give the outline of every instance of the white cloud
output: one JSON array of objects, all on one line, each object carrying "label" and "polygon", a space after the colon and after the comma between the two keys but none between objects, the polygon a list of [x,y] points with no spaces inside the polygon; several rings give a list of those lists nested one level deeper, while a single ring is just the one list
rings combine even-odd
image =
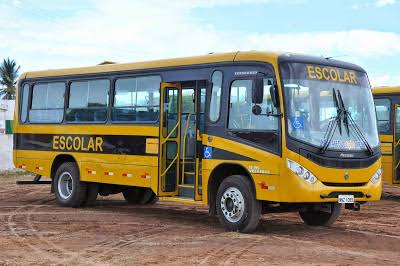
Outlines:
[{"label": "white cloud", "polygon": [[400,73],[398,73],[394,75],[390,74],[376,75],[370,75],[371,85],[372,87],[381,86],[400,86]]},{"label": "white cloud", "polygon": [[398,0],[376,0],[373,2],[366,2],[352,5],[352,9],[357,10],[365,8],[372,8],[377,7],[375,8],[380,8],[395,4],[396,3],[398,3]]},{"label": "white cloud", "polygon": [[[237,31],[221,31],[215,26],[203,20],[199,21],[193,18],[191,13],[195,7],[214,7],[218,5],[230,5],[244,3],[268,3],[274,0],[192,0],[180,1],[176,0],[164,1],[157,0],[137,1],[111,1],[102,0],[94,2],[95,8],[71,12],[67,15],[56,20],[53,16],[49,17],[42,6],[27,5],[25,11],[40,19],[21,16],[21,8],[0,8],[0,26],[18,17],[18,24],[12,24],[6,29],[0,29],[0,53],[12,56],[22,64],[24,70],[29,70],[92,65],[105,60],[124,62],[193,55],[215,52],[243,50],[273,50],[295,52],[327,56],[347,55],[344,59],[357,63],[372,58],[400,55],[400,34],[365,30],[355,30],[335,32],[314,32],[273,34]],[[67,4],[63,2],[59,3],[60,7]],[[378,80],[385,81],[382,77]]]},{"label": "white cloud", "polygon": [[290,34],[254,34],[244,36],[252,46],[258,49],[267,48],[275,50],[277,49],[296,52],[316,54],[326,56],[345,55],[355,57],[362,57],[366,58],[383,56],[387,55],[400,54],[400,34],[375,31],[361,30],[350,30],[352,31],[329,32],[302,33]]},{"label": "white cloud", "polygon": [[375,5],[378,7],[382,7],[395,4],[396,2],[396,0],[376,0]]}]

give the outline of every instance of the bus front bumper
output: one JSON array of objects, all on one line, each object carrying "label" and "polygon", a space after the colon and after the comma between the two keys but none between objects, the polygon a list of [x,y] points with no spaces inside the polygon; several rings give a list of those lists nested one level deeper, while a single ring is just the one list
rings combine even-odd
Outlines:
[{"label": "bus front bumper", "polygon": [[272,186],[276,189],[273,191],[265,189],[261,186],[256,186],[257,200],[287,203],[313,203],[334,202],[338,202],[339,195],[354,195],[354,202],[364,202],[380,200],[382,192],[382,178],[376,183],[372,183],[371,181],[360,183],[355,186],[351,186],[351,183],[328,183],[317,180],[315,183],[311,184],[303,180],[293,173],[287,171],[283,176],[285,178],[276,178],[274,182],[271,184],[270,178],[257,178],[256,183],[264,183],[269,186],[274,185]]}]

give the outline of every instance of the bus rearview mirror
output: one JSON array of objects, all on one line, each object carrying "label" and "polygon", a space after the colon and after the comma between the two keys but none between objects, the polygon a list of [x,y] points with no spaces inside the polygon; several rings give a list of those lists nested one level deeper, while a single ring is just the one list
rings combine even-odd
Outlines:
[{"label": "bus rearview mirror", "polygon": [[255,83],[253,87],[252,96],[252,103],[257,104],[261,104],[263,101],[264,88],[263,79],[262,77],[257,77],[255,81]]},{"label": "bus rearview mirror", "polygon": [[270,90],[271,100],[274,106],[274,107],[278,108],[279,106],[279,97],[278,92],[276,88],[276,85],[274,84],[270,86]]},{"label": "bus rearview mirror", "polygon": [[252,113],[255,115],[260,115],[262,111],[262,109],[260,105],[255,104],[252,108]]}]

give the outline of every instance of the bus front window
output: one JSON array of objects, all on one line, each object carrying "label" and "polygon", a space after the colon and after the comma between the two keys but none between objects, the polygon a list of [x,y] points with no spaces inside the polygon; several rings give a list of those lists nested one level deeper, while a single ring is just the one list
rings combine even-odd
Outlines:
[{"label": "bus front window", "polygon": [[[325,69],[325,74],[321,71],[314,72],[316,67],[312,68],[303,64],[291,64],[296,66],[286,68],[285,74],[283,80],[288,131],[289,136],[298,140],[321,148],[326,144],[328,150],[345,151],[362,151],[366,150],[368,145],[372,148],[376,148],[379,144],[372,94],[365,73],[358,72],[352,75],[354,79],[350,79],[349,73],[355,73],[355,71],[349,71],[337,68],[317,67],[317,71]],[[350,117],[348,122],[344,117],[334,122],[338,114],[338,106],[336,103],[339,93],[343,101],[343,105]],[[328,141],[328,126],[336,124],[332,139]],[[357,131],[357,127],[361,132],[361,138]],[[299,69],[305,69],[305,71],[299,73]],[[366,141],[362,139],[364,137]]]}]

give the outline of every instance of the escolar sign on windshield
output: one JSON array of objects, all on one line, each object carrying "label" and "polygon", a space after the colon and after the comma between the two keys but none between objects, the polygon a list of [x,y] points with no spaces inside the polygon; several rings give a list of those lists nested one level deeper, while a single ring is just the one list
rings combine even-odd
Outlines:
[{"label": "escolar sign on windshield", "polygon": [[[338,66],[321,65],[309,63],[285,62],[281,64],[281,70],[282,76],[284,80],[305,80],[312,81],[331,82],[352,85],[354,86],[369,87],[369,84],[367,76],[365,72],[358,70],[346,68]],[[285,83],[292,82],[292,81],[288,81]],[[298,81],[294,81],[294,83]]]},{"label": "escolar sign on windshield", "polygon": [[311,79],[342,82],[345,83],[358,84],[358,83],[355,71],[337,68],[329,67],[323,67],[311,65],[307,65],[306,67],[307,67],[308,78]]}]

